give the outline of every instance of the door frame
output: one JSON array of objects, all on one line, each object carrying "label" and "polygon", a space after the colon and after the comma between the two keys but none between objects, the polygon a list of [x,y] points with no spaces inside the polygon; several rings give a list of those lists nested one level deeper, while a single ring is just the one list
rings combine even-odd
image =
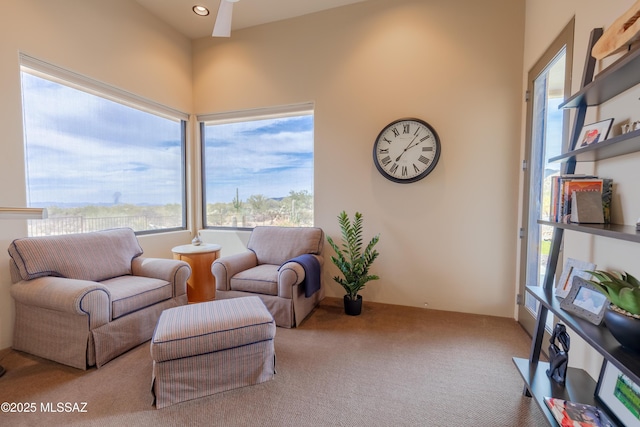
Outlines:
[{"label": "door frame", "polygon": [[[517,314],[518,321],[529,334],[533,335],[536,324],[536,314],[531,312],[526,308],[525,303],[529,234],[528,226],[530,213],[531,167],[532,137],[533,133],[533,117],[534,111],[533,106],[534,82],[564,48],[566,57],[564,91],[565,100],[571,95],[571,88],[573,61],[573,53],[575,20],[574,16],[536,62],[527,74],[527,91],[530,95],[527,100],[525,138],[525,147],[523,165],[522,209],[520,249],[520,265],[519,272]],[[569,140],[570,122],[570,111],[564,109],[563,116],[563,151],[565,151]]]}]

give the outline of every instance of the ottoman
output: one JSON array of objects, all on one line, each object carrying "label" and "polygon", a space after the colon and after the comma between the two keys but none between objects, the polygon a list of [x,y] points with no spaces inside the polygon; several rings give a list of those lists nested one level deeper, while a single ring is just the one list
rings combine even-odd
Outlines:
[{"label": "ottoman", "polygon": [[163,311],[159,319],[150,344],[150,349],[153,362],[152,389],[157,409],[180,402],[240,387],[257,384],[272,379],[275,373],[275,357],[274,340],[276,328],[274,319],[258,296],[246,297],[200,303],[171,308]]}]

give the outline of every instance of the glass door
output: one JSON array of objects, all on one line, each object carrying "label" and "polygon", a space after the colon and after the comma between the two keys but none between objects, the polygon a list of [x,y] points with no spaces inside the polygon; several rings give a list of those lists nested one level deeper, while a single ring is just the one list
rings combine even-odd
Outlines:
[{"label": "glass door", "polygon": [[567,141],[569,113],[558,108],[570,92],[570,79],[572,59],[573,20],[563,31],[528,74],[527,135],[524,169],[523,220],[520,273],[520,301],[518,319],[529,333],[533,334],[538,302],[524,290],[526,286],[542,286],[546,272],[553,228],[538,224],[539,219],[549,220],[551,201],[551,179],[561,173],[559,163],[548,163],[549,158],[562,154],[563,141]]}]

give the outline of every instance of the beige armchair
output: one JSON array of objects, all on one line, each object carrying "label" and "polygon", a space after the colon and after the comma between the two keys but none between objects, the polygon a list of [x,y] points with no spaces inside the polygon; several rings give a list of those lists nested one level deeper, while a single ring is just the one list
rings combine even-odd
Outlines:
[{"label": "beige armchair", "polygon": [[274,318],[277,326],[290,328],[299,325],[324,297],[324,289],[321,271],[323,264],[322,252],[324,241],[323,229],[311,227],[255,227],[247,244],[247,252],[219,258],[212,265],[212,271],[216,280],[216,299],[224,299],[256,295],[260,297]]},{"label": "beige armchair", "polygon": [[124,228],[89,233],[16,239],[9,247],[12,281],[11,294],[15,302],[15,320],[13,348],[80,369],[95,365],[99,367],[124,352],[150,339],[162,310],[187,304],[186,282],[191,273],[189,265],[181,260],[141,258],[142,250],[132,229]]}]

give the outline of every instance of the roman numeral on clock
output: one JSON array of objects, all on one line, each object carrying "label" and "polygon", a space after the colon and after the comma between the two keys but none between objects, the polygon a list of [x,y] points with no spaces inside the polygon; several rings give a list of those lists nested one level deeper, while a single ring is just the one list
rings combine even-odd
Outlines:
[{"label": "roman numeral on clock", "polygon": [[429,164],[430,160],[424,156],[421,155],[418,159],[418,160],[426,165]]},{"label": "roman numeral on clock", "polygon": [[386,166],[391,163],[391,158],[388,156],[386,156],[386,157],[380,160],[383,165],[383,166],[387,167]]},{"label": "roman numeral on clock", "polygon": [[410,125],[408,124],[403,124],[403,132],[404,134],[408,134],[410,131]]},{"label": "roman numeral on clock", "polygon": [[400,135],[399,131],[395,128],[393,128],[392,131],[395,137],[396,137]]},{"label": "roman numeral on clock", "polygon": [[382,149],[379,149],[379,153],[382,154],[388,154],[389,152],[389,148],[384,149],[380,148]]},{"label": "roman numeral on clock", "polygon": [[420,171],[420,170],[414,163],[413,165],[414,171],[415,173],[419,173]]},{"label": "roman numeral on clock", "polygon": [[422,151],[433,151],[434,148],[432,147],[422,147]]},{"label": "roman numeral on clock", "polygon": [[402,176],[406,176],[408,175],[408,171],[407,166],[402,166]]},{"label": "roman numeral on clock", "polygon": [[393,174],[395,174],[398,168],[398,164],[395,163],[391,166],[390,171]]}]

